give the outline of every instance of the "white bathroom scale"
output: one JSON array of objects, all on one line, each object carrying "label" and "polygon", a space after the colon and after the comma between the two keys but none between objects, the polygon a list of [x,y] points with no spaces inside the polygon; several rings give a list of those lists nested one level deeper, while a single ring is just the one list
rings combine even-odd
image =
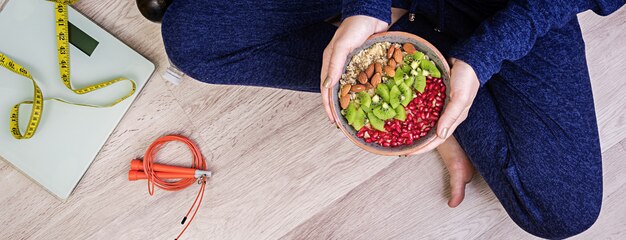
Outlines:
[{"label": "white bathroom scale", "polygon": [[[110,108],[93,108],[77,106],[54,101],[45,101],[39,128],[32,138],[18,141],[11,134],[9,124],[11,107],[19,102],[33,99],[33,87],[31,81],[0,66],[0,158],[6,161],[60,199],[67,199],[125,113],[155,70],[155,65],[87,18],[70,7],[69,11],[70,33],[71,79],[74,87],[79,88],[120,77],[132,79],[137,83],[137,90],[133,96]],[[54,3],[42,0],[7,0],[0,8],[0,51],[17,63],[27,68],[40,87],[45,98],[59,98],[70,102],[95,105],[105,105],[127,94],[132,84],[125,81],[84,95],[78,95],[66,88],[60,78],[57,54]],[[30,106],[23,106],[20,112],[19,121],[23,133],[30,114]]]}]

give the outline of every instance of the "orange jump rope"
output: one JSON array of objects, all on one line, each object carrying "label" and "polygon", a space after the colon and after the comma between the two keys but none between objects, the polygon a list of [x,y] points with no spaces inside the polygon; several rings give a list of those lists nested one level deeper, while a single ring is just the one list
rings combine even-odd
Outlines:
[{"label": "orange jump rope", "polygon": [[[203,199],[206,185],[206,179],[211,176],[211,172],[207,170],[206,162],[197,146],[190,140],[182,136],[174,135],[167,135],[158,139],[149,146],[144,156],[144,160],[135,159],[131,161],[131,169],[128,174],[129,181],[144,179],[148,180],[148,193],[153,196],[155,186],[166,191],[178,191],[187,188],[197,181],[201,187],[191,207],[182,220],[181,225],[185,223],[191,212],[195,206],[195,210],[187,223],[176,239],[179,239],[193,220],[198,210]],[[154,163],[154,158],[163,145],[172,141],[178,141],[187,145],[193,155],[191,168],[178,167],[159,164]],[[176,181],[165,181],[165,179],[180,179]]]}]

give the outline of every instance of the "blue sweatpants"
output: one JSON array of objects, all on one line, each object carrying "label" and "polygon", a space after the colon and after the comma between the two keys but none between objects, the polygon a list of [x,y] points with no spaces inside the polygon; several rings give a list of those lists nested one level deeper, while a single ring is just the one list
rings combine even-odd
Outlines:
[{"label": "blue sweatpants", "polygon": [[[531,234],[546,238],[565,238],[582,232],[594,223],[600,211],[602,198],[601,153],[592,93],[585,57],[584,44],[578,23],[575,19],[559,29],[554,29],[538,40],[529,54],[521,59],[504,63],[500,71],[479,90],[465,122],[460,125],[454,134],[476,168],[484,178],[514,222]],[[307,1],[303,0],[285,1],[213,1],[175,0],[164,16],[162,30],[167,53],[173,63],[190,76],[206,83],[260,86],[315,92],[319,92],[322,53],[337,28],[324,21],[341,13],[341,0]],[[406,15],[393,25],[390,30],[411,32],[431,42],[445,54],[451,45],[469,36],[479,24],[503,6],[493,3],[481,5],[469,0],[448,0],[444,11],[432,0],[420,0],[415,21],[411,23]],[[395,1],[394,7],[407,7],[405,2]],[[435,27],[443,28],[441,32],[434,31]]]}]

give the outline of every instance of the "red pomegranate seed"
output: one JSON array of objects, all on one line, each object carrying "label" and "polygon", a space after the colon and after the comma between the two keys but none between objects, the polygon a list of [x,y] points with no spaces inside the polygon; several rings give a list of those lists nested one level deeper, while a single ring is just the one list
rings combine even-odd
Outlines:
[{"label": "red pomegranate seed", "polygon": [[359,138],[363,138],[364,134],[363,131],[360,131],[356,133],[356,136]]}]

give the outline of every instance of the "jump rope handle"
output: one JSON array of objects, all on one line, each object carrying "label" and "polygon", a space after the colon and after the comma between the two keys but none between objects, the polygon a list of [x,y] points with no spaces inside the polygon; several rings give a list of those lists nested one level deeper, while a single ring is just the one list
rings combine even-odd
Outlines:
[{"label": "jump rope handle", "polygon": [[[212,173],[211,171],[208,171],[191,168],[180,167],[153,163],[152,167],[158,177],[165,179],[188,178],[199,178],[203,176],[211,177]],[[147,175],[143,171],[144,169],[142,160],[136,159],[131,161],[131,169],[129,172],[128,180],[132,181],[142,179],[147,179]]]}]

